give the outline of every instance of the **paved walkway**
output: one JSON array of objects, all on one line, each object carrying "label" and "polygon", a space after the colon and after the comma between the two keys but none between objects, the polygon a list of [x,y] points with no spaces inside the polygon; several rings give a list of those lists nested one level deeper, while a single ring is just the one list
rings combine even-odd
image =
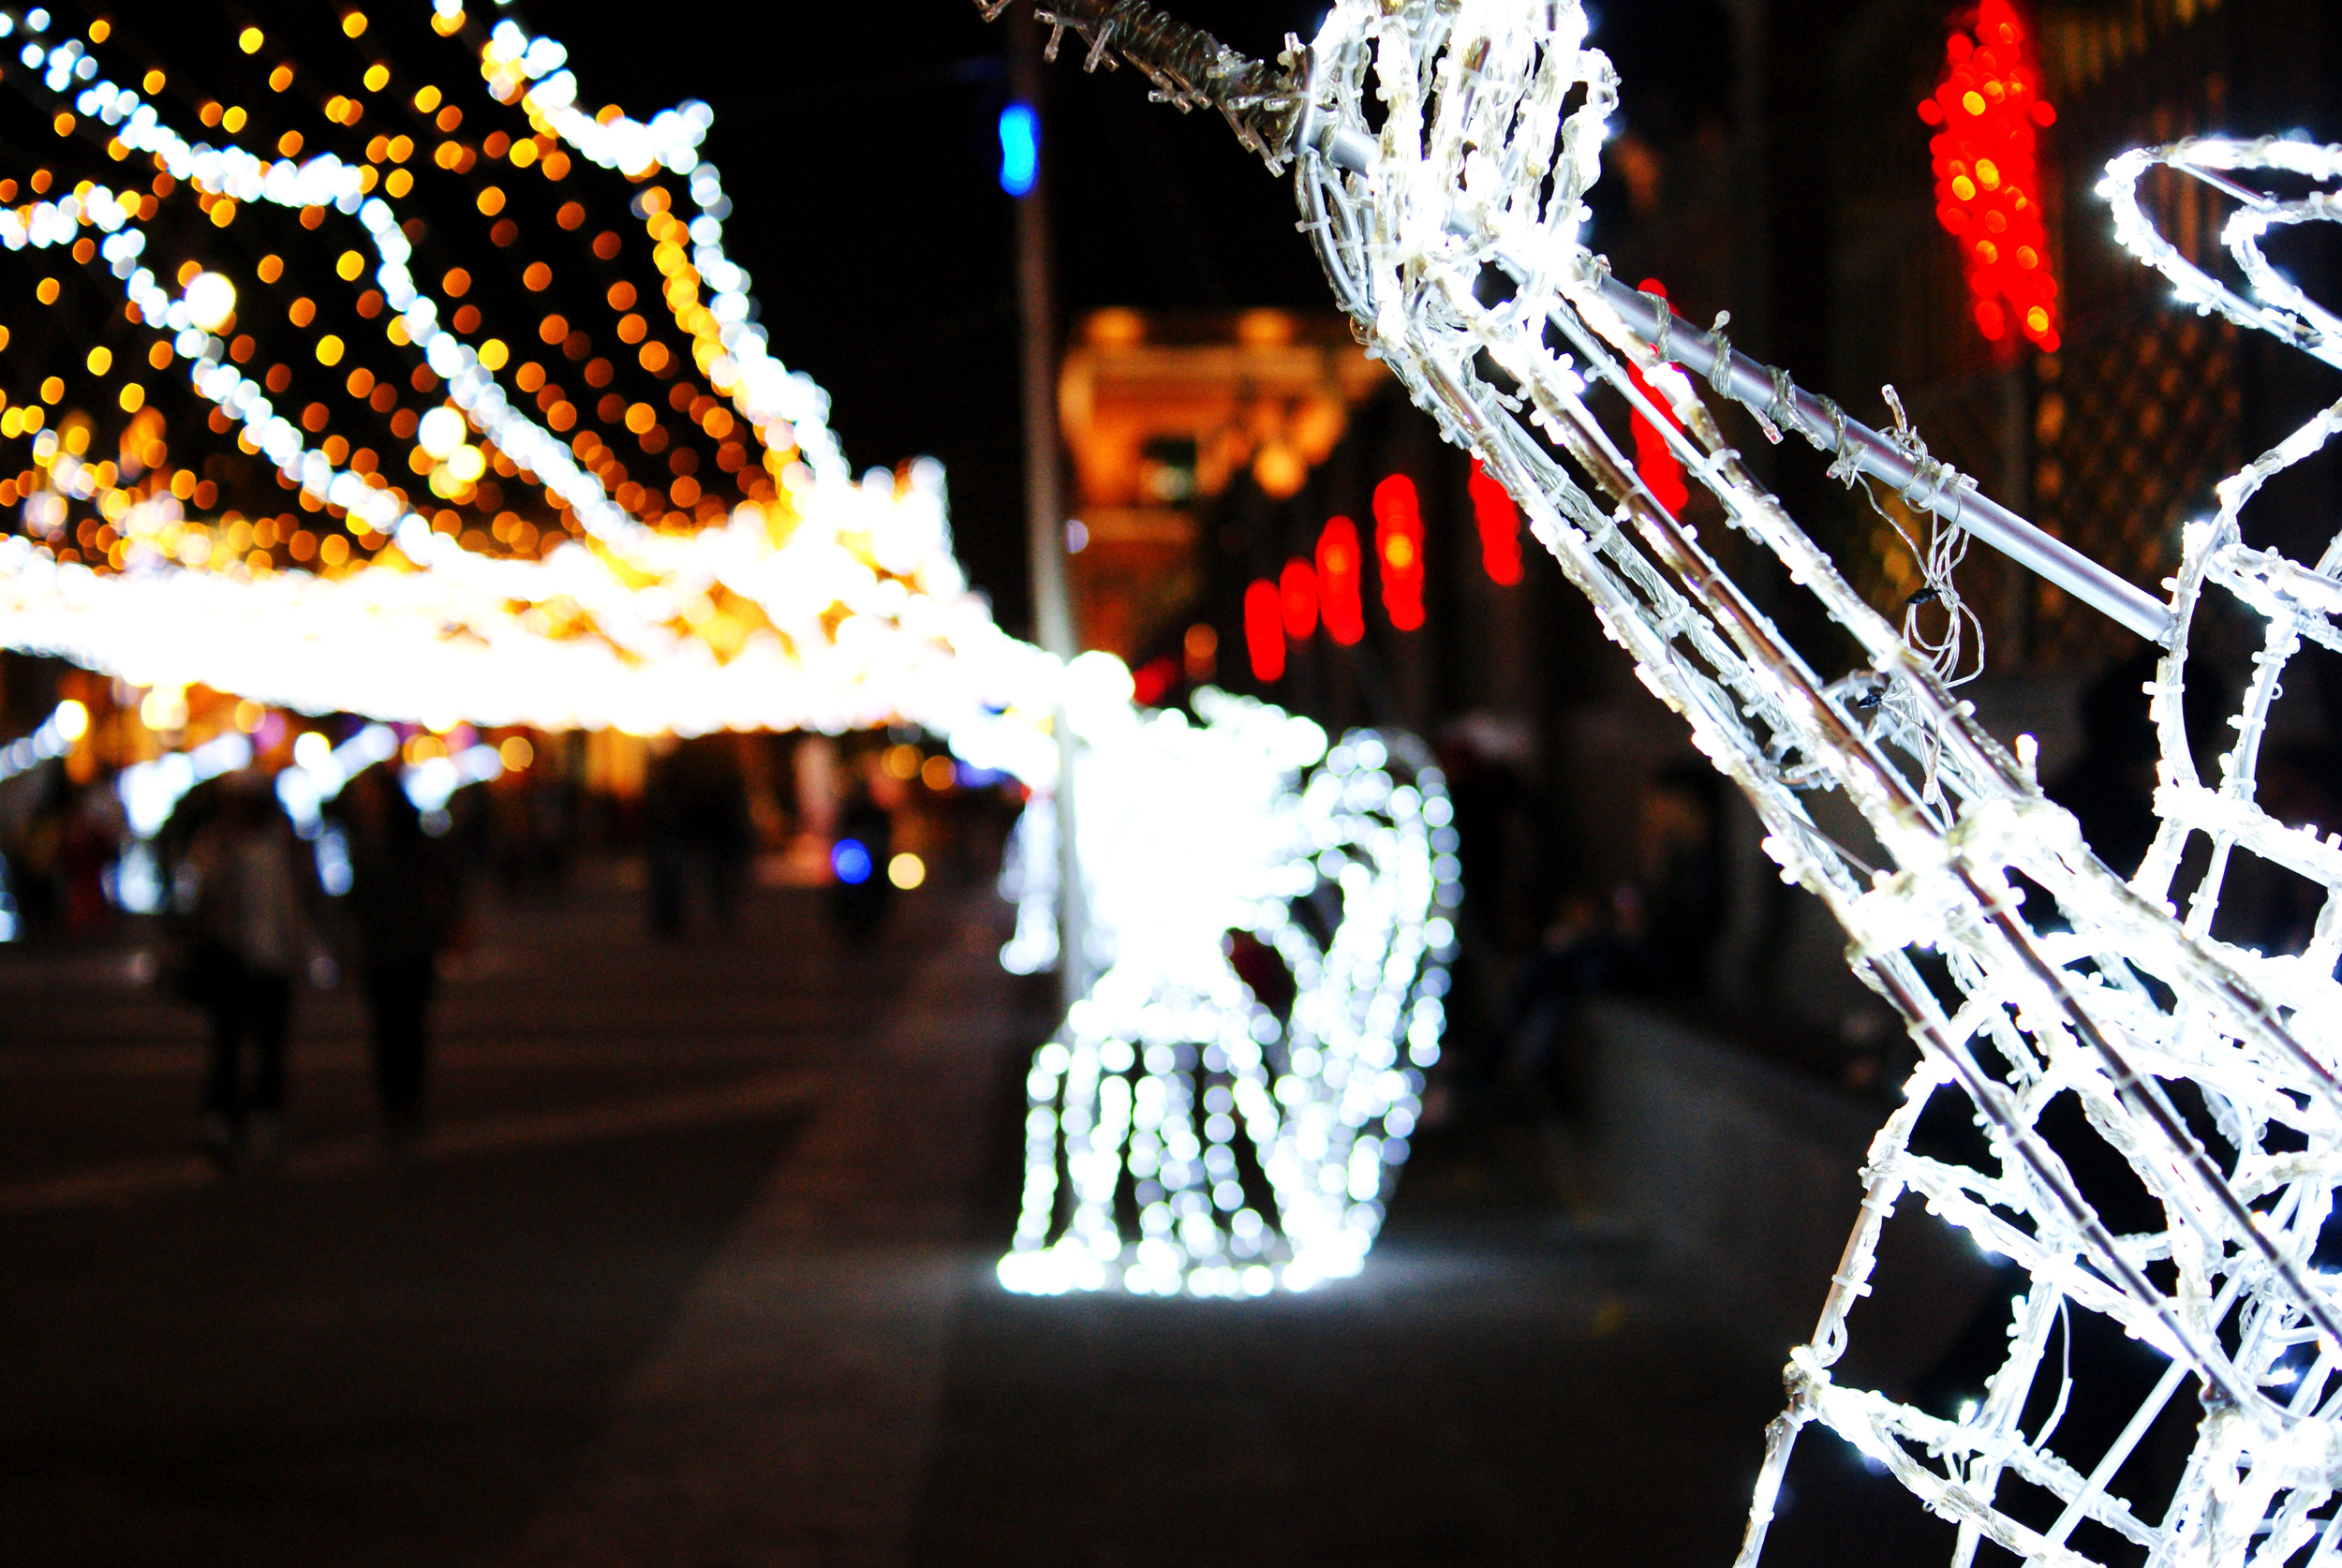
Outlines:
[{"label": "paved walkway", "polygon": [[[1427,1146],[1365,1277],[1307,1298],[1240,1304],[1010,1298],[988,1273],[1013,1211],[1022,1072],[1046,995],[998,971],[1001,912],[982,892],[923,891],[870,952],[837,945],[808,895],[762,894],[734,939],[656,948],[623,894],[605,887],[547,910],[499,913],[444,1001],[437,1123],[408,1157],[386,1161],[371,1132],[354,1005],[345,995],[304,998],[293,1132],[281,1170],[224,1182],[185,1154],[199,1055],[193,1018],[137,987],[121,954],[0,956],[0,1563],[687,1568],[1574,1564],[1727,1562],[1776,1387],[1771,1365],[1692,1321],[1642,1283],[1633,1254],[1563,1230],[1475,1153]],[[1778,1563],[1902,1561],[1910,1510],[1823,1453],[1782,1527]]]}]

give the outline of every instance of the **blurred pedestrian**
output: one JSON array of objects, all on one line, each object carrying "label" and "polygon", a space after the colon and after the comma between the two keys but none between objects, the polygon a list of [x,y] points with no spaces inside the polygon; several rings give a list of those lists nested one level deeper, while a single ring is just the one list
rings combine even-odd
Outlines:
[{"label": "blurred pedestrian", "polygon": [[675,742],[655,754],[649,770],[644,806],[648,842],[648,918],[654,933],[662,938],[679,938],[686,926],[689,889],[693,882],[704,884],[716,927],[729,932],[736,916],[739,893],[754,837],[746,780],[731,734],[714,734]]},{"label": "blurred pedestrian", "polygon": [[[225,779],[216,814],[194,834],[183,862],[174,898],[183,925],[182,989],[210,1014],[210,1053],[198,1132],[205,1149],[225,1167],[246,1156],[264,1161],[274,1157],[280,1143],[287,1078],[286,1053],[295,979],[315,949],[319,898],[313,859],[295,836],[265,773],[251,769]],[[251,1074],[245,1075],[245,1047],[251,1054]]]},{"label": "blurred pedestrian", "polygon": [[1513,1002],[1508,1070],[1520,1082],[1542,1085],[1564,1114],[1579,1114],[1589,1105],[1591,1064],[1579,1058],[1570,1025],[1580,1001],[1606,993],[1636,996],[1674,1007],[1696,1005],[1707,992],[1709,968],[1725,922],[1726,877],[1722,779],[1704,764],[1682,760],[1662,767],[1643,791],[1638,808],[1637,875],[1612,887],[1607,912],[1584,894],[1566,898],[1539,952],[1523,969]]},{"label": "blurred pedestrian", "polygon": [[348,900],[355,961],[369,1015],[373,1076],[385,1132],[394,1141],[408,1140],[421,1130],[427,1085],[427,1018],[440,954],[455,933],[461,913],[460,880],[450,842],[426,833],[420,813],[387,765],[363,771],[346,787],[341,805],[351,878]]},{"label": "blurred pedestrian", "polygon": [[837,836],[831,854],[833,879],[829,892],[830,912],[834,926],[856,945],[875,939],[887,915],[891,890],[886,869],[892,855],[892,817],[867,782],[856,785],[839,818]]},{"label": "blurred pedestrian", "polygon": [[36,941],[55,936],[62,928],[64,913],[64,847],[71,817],[63,773],[48,764],[20,780],[29,795],[30,805],[23,810],[7,845],[22,935]]},{"label": "blurred pedestrian", "polygon": [[59,880],[66,930],[77,939],[102,937],[111,925],[113,910],[105,889],[106,873],[118,861],[127,830],[118,795],[110,786],[96,782],[76,790],[59,851]]}]

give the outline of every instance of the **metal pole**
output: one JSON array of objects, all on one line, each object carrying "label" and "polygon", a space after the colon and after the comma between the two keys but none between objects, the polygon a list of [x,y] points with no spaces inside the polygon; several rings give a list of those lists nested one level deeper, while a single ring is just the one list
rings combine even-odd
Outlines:
[{"label": "metal pole", "polygon": [[2171,611],[2163,602],[1980,493],[1954,482],[1929,497],[1912,457],[1888,437],[1851,418],[1845,418],[1842,437],[1822,400],[1789,383],[1786,399],[1778,397],[1772,371],[1734,350],[1719,377],[1714,342],[1659,301],[1612,278],[1602,284],[1601,296],[1646,343],[1658,341],[1659,310],[1669,311],[1668,356],[1693,375],[1708,379],[1742,404],[1786,425],[1826,452],[1842,447],[1855,467],[1965,528],[1972,535],[2150,641],[2163,643],[2172,631]]},{"label": "metal pole", "polygon": [[[1030,188],[1016,200],[1016,271],[1021,335],[1021,379],[1028,540],[1035,635],[1040,646],[1067,663],[1079,654],[1072,610],[1065,548],[1065,521],[1057,409],[1058,325],[1052,272],[1045,130],[1036,133],[1040,153]],[[1089,987],[1084,902],[1076,845],[1074,775],[1077,746],[1061,705],[1054,717],[1060,763],[1055,796],[1059,836],[1060,990],[1067,1006],[1085,996]],[[1019,0],[1010,20],[1010,88],[1013,100],[1027,106],[1042,127],[1043,32],[1030,0]]]}]

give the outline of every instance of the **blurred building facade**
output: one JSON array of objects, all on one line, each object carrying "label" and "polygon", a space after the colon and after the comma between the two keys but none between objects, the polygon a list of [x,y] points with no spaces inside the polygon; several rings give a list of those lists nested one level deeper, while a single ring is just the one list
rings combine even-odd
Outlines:
[{"label": "blurred building facade", "polygon": [[1238,313],[1164,315],[1114,307],[1089,315],[1060,363],[1060,423],[1074,472],[1071,573],[1078,625],[1086,645],[1114,652],[1135,664],[1139,649],[1187,626],[1179,617],[1203,592],[1198,518],[1242,475],[1273,496],[1291,496],[1341,439],[1353,407],[1386,379],[1366,358],[1338,317],[1261,309]]}]

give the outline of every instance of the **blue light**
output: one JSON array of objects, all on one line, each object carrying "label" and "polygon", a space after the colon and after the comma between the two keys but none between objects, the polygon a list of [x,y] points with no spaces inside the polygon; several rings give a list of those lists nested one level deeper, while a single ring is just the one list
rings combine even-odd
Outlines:
[{"label": "blue light", "polygon": [[867,881],[873,872],[873,862],[868,849],[857,840],[847,838],[836,842],[831,856],[834,874],[840,882],[849,885],[859,885]]},{"label": "blue light", "polygon": [[1008,105],[1000,114],[999,130],[1001,156],[999,179],[1002,189],[1013,197],[1022,199],[1031,191],[1037,179],[1040,134],[1039,121],[1031,105],[1019,102]]}]

